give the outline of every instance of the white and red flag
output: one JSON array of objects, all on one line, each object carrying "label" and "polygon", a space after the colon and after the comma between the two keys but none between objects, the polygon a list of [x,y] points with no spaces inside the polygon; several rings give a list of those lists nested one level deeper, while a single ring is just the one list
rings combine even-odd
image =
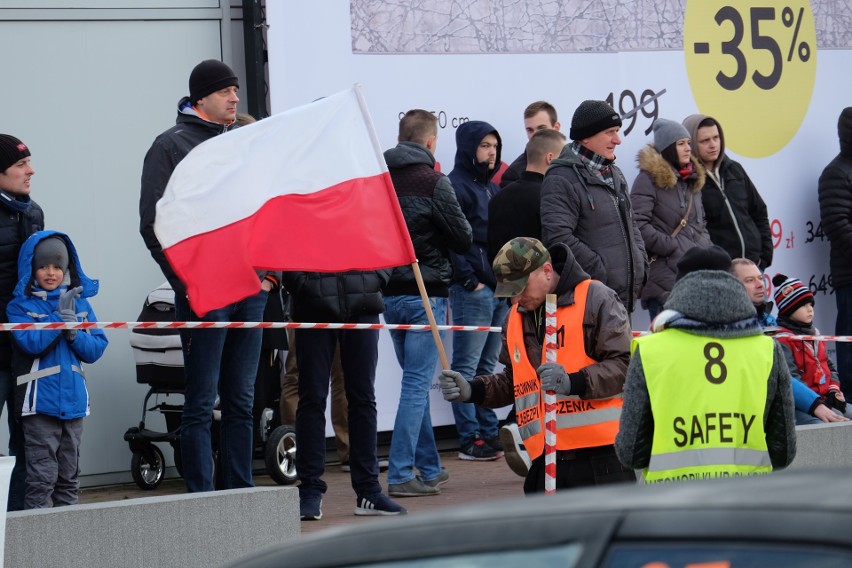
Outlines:
[{"label": "white and red flag", "polygon": [[317,271],[373,270],[414,263],[416,255],[359,86],[215,137],[195,147],[177,166],[157,207],[155,232],[171,265],[186,286],[192,309],[200,315],[258,293],[261,287],[255,270],[294,270]]}]

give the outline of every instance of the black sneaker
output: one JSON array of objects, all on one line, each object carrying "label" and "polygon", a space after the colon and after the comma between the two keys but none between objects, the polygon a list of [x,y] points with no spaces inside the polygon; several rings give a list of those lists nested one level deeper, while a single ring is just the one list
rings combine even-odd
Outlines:
[{"label": "black sneaker", "polygon": [[322,517],[321,507],[322,501],[322,497],[319,495],[311,496],[302,497],[300,500],[300,520],[320,520]]},{"label": "black sneaker", "polygon": [[477,461],[493,461],[500,458],[498,451],[486,444],[484,440],[476,439],[461,448],[458,456],[460,460]]},{"label": "black sneaker", "polygon": [[356,506],[354,514],[360,516],[384,516],[403,515],[407,513],[406,509],[402,507],[381,493],[370,495],[358,495],[356,499]]},{"label": "black sneaker", "polygon": [[504,447],[499,437],[499,432],[498,435],[490,438],[486,438],[485,441],[486,445],[497,451],[498,455],[503,457],[504,453]]}]

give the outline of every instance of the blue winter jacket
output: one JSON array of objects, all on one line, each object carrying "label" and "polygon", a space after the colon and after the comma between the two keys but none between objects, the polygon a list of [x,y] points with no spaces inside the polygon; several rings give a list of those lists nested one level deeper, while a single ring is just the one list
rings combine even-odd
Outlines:
[{"label": "blue winter jacket", "polygon": [[[473,242],[467,253],[461,254],[451,252],[450,256],[453,266],[453,276],[452,283],[462,285],[471,291],[480,281],[494,290],[496,281],[487,252],[488,236],[488,205],[491,198],[501,188],[491,180],[501,162],[502,142],[496,129],[487,122],[479,121],[470,121],[460,125],[456,132],[456,149],[454,169],[448,175],[460,206],[472,228]],[[487,163],[476,163],[476,151],[481,141],[487,134],[494,134],[497,138],[497,151],[495,168],[489,170]]]},{"label": "blue winter jacket", "polygon": [[[108,343],[106,336],[101,329],[79,330],[73,343],[68,341],[63,330],[30,330],[13,332],[13,372],[17,380],[15,403],[15,415],[20,416],[42,414],[68,420],[89,415],[89,398],[82,363],[94,363],[102,356]],[[82,270],[76,250],[67,235],[54,231],[40,231],[29,237],[22,247],[19,257],[18,268],[19,279],[12,300],[7,307],[9,322],[15,323],[63,321],[57,309],[60,294],[68,287],[82,286],[82,292],[74,303],[78,321],[98,321],[87,299],[98,293],[99,281],[88,278]],[[35,247],[41,240],[55,235],[64,239],[69,252],[69,266],[64,284],[53,291],[44,291],[34,282],[32,261]]]}]

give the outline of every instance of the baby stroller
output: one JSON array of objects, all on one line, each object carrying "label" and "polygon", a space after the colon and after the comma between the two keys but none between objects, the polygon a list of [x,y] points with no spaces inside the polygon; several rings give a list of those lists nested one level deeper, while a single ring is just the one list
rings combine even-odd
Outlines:
[{"label": "baby stroller", "polygon": [[[128,429],[124,436],[132,452],[131,473],[134,481],[141,489],[154,490],[164,480],[165,469],[164,455],[156,443],[167,443],[173,447],[174,461],[178,474],[182,475],[180,444],[180,427],[182,411],[182,397],[184,392],[183,355],[178,329],[141,329],[132,329],[130,342],[136,365],[137,383],[150,385],[142,405],[142,417],[139,425]],[[291,427],[277,425],[277,401],[272,407],[275,411],[267,407],[260,412],[260,426],[256,440],[260,444],[267,471],[277,484],[293,484],[297,478],[295,468],[295,431]],[[175,321],[174,292],[168,283],[164,283],[148,295],[137,321]],[[147,412],[159,411],[165,419],[166,433],[146,428]],[[218,429],[214,424],[212,431],[213,458],[217,463]],[[180,395],[180,403],[172,402],[171,395]],[[214,421],[220,418],[219,410],[214,410]],[[154,405],[148,406],[153,397]]]},{"label": "baby stroller", "polygon": [[[159,486],[165,475],[165,462],[163,453],[155,442],[169,443],[174,451],[174,461],[178,473],[182,475],[182,469],[179,439],[182,405],[169,402],[170,395],[184,395],[183,355],[178,330],[170,329],[133,329],[130,341],[136,365],[137,382],[149,385],[149,389],[143,401],[142,418],[138,426],[129,428],[124,436],[132,452],[131,474],[135,483],[142,489],[152,490]],[[174,292],[167,282],[148,294],[138,321],[175,321]],[[147,429],[145,424],[148,411],[158,411],[164,416],[167,432],[160,432]],[[152,396],[155,400],[154,406],[148,407]]]}]

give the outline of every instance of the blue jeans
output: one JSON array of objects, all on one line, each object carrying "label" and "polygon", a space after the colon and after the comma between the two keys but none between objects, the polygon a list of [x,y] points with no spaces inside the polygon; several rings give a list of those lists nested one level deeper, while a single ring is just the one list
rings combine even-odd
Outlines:
[{"label": "blue jeans", "polygon": [[[214,329],[194,330],[182,329],[180,333],[184,354],[184,368],[186,380],[180,439],[183,476],[189,493],[214,490],[211,432],[213,411],[217,393],[220,398],[221,418],[219,444],[219,465],[217,487],[224,489],[252,487],[253,434],[253,420],[252,413],[255,381],[262,339],[262,329]],[[176,295],[176,318],[180,321],[262,321],[267,298],[265,291],[241,301],[210,312],[202,319],[190,310],[186,298]]]},{"label": "blue jeans", "polygon": [[[852,285],[835,288],[837,315],[835,331],[835,335],[852,335]],[[852,343],[842,342],[836,342],[836,360],[841,389],[847,400],[852,400]]]},{"label": "blue jeans", "polygon": [[820,424],[823,422],[818,418],[812,416],[806,412],[800,411],[802,410],[795,409],[795,424],[798,425]]},{"label": "blue jeans", "polygon": [[0,368],[0,414],[2,414],[3,407],[6,406],[8,425],[10,435],[9,446],[9,455],[17,457],[11,476],[7,505],[7,511],[19,511],[24,509],[24,503],[26,488],[26,467],[23,429],[20,419],[16,419],[14,415],[15,395],[16,382],[10,368]]},{"label": "blue jeans", "polygon": [[[453,335],[453,352],[452,369],[460,373],[469,381],[476,376],[493,374],[501,347],[501,336],[499,332],[455,331]],[[453,325],[482,326],[502,326],[509,309],[508,302],[503,298],[495,298],[491,289],[487,285],[477,291],[468,291],[459,285],[452,285],[450,289],[450,301],[453,321]],[[461,446],[466,446],[477,438],[489,439],[498,435],[498,418],[493,410],[468,403],[453,403],[452,407]]]},{"label": "blue jeans", "polygon": [[[351,479],[352,486],[357,495],[381,493],[377,453],[377,416],[374,385],[378,353],[378,330],[351,330],[297,329],[296,334],[296,346],[299,371],[299,399],[296,415],[296,468],[300,481],[299,489],[301,498],[324,494],[328,486],[321,478],[324,472],[326,455],[325,412],[329,388],[329,379],[335,351],[339,343],[340,355],[348,407]],[[361,315],[350,319],[352,323],[379,323],[378,315]]]},{"label": "blue jeans", "polygon": [[[415,331],[391,330],[391,335],[397,359],[403,371],[402,376],[400,398],[394,425],[389,457],[388,484],[403,484],[415,478],[414,466],[418,469],[421,478],[428,481],[436,479],[441,475],[441,466],[431,421],[429,395],[438,356],[437,348],[431,331]],[[385,322],[395,324],[429,324],[421,296],[385,296]],[[446,321],[447,299],[436,297],[429,300],[436,321],[439,325]]]}]

